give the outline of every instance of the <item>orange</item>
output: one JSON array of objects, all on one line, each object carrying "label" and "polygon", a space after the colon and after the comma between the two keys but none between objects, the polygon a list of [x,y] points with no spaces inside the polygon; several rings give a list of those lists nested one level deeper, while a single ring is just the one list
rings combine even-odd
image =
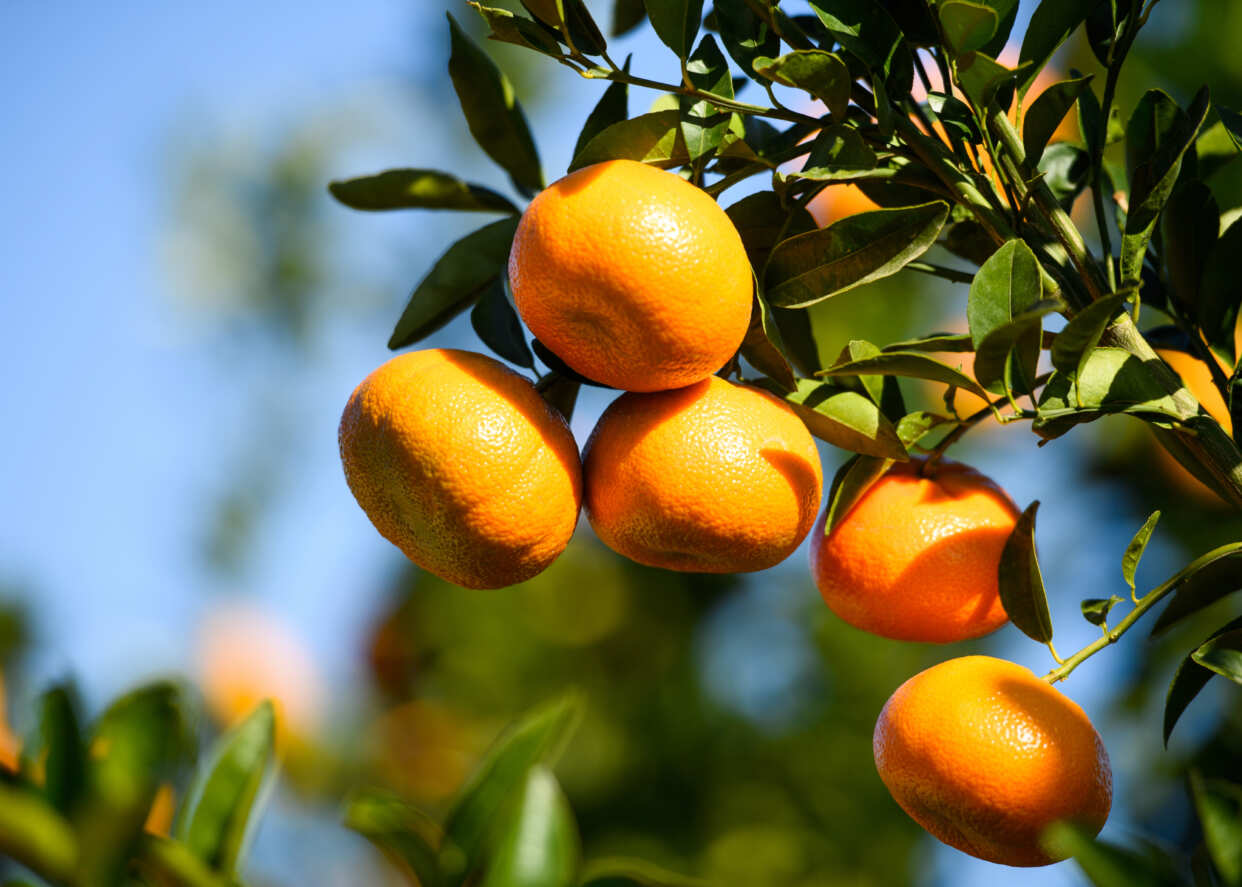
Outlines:
[{"label": "orange", "polygon": [[899,640],[945,643],[986,635],[1008,621],[998,593],[998,569],[1001,551],[1020,513],[1009,497],[991,480],[966,465],[941,461],[923,475],[928,460],[917,459],[895,465],[869,489],[829,534],[825,535],[826,509],[812,538],[811,559],[814,579],[826,603],[841,619],[865,631]]},{"label": "orange", "polygon": [[399,355],[378,368],[357,387],[344,410],[339,433],[341,455],[349,488],[376,528],[420,567],[455,584],[473,588],[496,588],[521,582],[541,572],[564,550],[576,526],[581,498],[581,468],[576,444],[562,416],[545,402],[530,382],[487,356],[451,349],[432,349]]},{"label": "orange", "polygon": [[786,404],[766,392],[712,377],[688,387],[656,394],[623,394],[604,412],[585,447],[584,464],[587,515],[603,543],[639,563],[674,570],[717,573],[756,571],[782,562],[803,540],[815,519],[822,488],[822,472],[815,443],[803,423]]},{"label": "orange", "polygon": [[606,385],[631,391],[655,391],[685,386],[705,378],[725,364],[739,348],[749,325],[752,301],[752,272],[740,237],[727,215],[705,192],[668,172],[627,159],[591,165],[564,177],[536,196],[520,220],[510,255],[509,277],[517,310],[534,335],[578,373]]},{"label": "orange", "polygon": [[981,859],[1012,866],[1044,866],[1060,858],[1040,844],[1043,831],[1057,820],[1072,820],[1098,833],[1109,815],[1112,791],[1108,755],[1096,730],[1078,705],[1022,666],[986,656],[967,656],[936,665],[907,680],[888,700],[877,721],[873,742],[876,769],[895,800],[916,822],[941,841]]},{"label": "orange", "polygon": [[830,185],[814,197],[806,207],[819,227],[824,227],[840,219],[863,212],[881,208],[866,195],[858,185],[846,183]]}]

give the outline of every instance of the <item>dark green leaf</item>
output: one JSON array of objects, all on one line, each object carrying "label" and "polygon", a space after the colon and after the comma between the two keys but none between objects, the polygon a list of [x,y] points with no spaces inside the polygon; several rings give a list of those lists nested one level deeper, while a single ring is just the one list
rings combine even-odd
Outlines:
[{"label": "dark green leaf", "polygon": [[[1157,90],[1151,90],[1144,96],[1127,129],[1127,157],[1131,186],[1129,207],[1122,242],[1120,261],[1122,284],[1137,284],[1141,278],[1141,270],[1147,247],[1161,212],[1172,191],[1181,170],[1183,154],[1192,146],[1209,108],[1208,92],[1205,86],[1196,96],[1188,113],[1182,113],[1174,103],[1171,110],[1166,106],[1173,101]],[[1150,154],[1137,154],[1142,146],[1153,150]]]},{"label": "dark green leaf", "polygon": [[986,399],[988,394],[970,377],[940,361],[918,352],[883,352],[872,357],[836,365],[820,372],[820,376],[851,376],[865,374],[890,375],[931,380],[966,390]]},{"label": "dark green leaf", "polygon": [[536,385],[536,389],[547,403],[560,412],[567,423],[571,422],[582,383],[566,377],[555,371],[551,371],[540,379]]},{"label": "dark green leaf", "polygon": [[507,273],[508,254],[518,222],[518,217],[509,217],[490,224],[466,236],[451,246],[416,287],[389,340],[388,347],[394,350],[414,343],[438,329],[467,308],[501,275]]},{"label": "dark green leaf", "polygon": [[[1102,150],[1107,128],[1103,116],[1103,111],[1093,90],[1087,88],[1081,94],[1078,101],[1078,120],[1080,136],[1088,153],[1094,157]],[[1077,74],[1076,69],[1073,73]]]},{"label": "dark green leaf", "polygon": [[1092,831],[1067,821],[1054,823],[1045,831],[1043,839],[1047,847],[1059,857],[1072,856],[1095,887],[1181,887],[1168,862],[1153,859],[1147,854],[1142,854],[1095,839]]},{"label": "dark green leaf", "polygon": [[770,309],[760,295],[756,292],[750,327],[741,346],[741,354],[750,364],[764,373],[788,392],[794,390],[797,384],[791,367],[784,354],[784,343]]},{"label": "dark green leaf", "polygon": [[[592,140],[611,125],[622,122],[628,118],[628,85],[620,80],[610,84],[586,120],[573,150],[573,156],[577,157]],[[630,64],[629,57],[622,68],[628,72]]]},{"label": "dark green leaf", "polygon": [[1191,771],[1190,782],[1192,795],[1208,853],[1226,887],[1239,887],[1242,883],[1242,787],[1219,780],[1205,780],[1195,771]]},{"label": "dark green leaf", "polygon": [[504,9],[485,6],[469,0],[469,4],[478,11],[490,29],[489,38],[495,40],[535,50],[551,57],[559,57],[561,53],[556,38],[542,24]]},{"label": "dark green leaf", "polygon": [[[1118,65],[1122,60],[1116,41],[1127,31],[1130,16],[1137,13],[1136,0],[1098,0],[1089,6],[1086,22],[1086,34],[1088,44],[1099,63],[1105,66],[1110,65],[1110,54],[1112,57],[1111,64]],[[1137,0],[1139,7],[1145,0]]]},{"label": "dark green leaf", "polygon": [[753,60],[753,70],[772,81],[803,90],[824,103],[832,117],[837,120],[844,119],[849,101],[853,79],[847,67],[837,55],[821,50],[797,50],[777,58],[759,57]]},{"label": "dark green leaf", "polygon": [[940,44],[939,28],[933,12],[926,0],[882,0],[883,4],[903,33],[907,41],[913,44],[926,47]]},{"label": "dark green leaf", "polygon": [[1242,684],[1242,629],[1236,629],[1216,636],[1199,647],[1191,654],[1195,662],[1204,667],[1237,683]]},{"label": "dark green leaf", "polygon": [[674,108],[649,113],[608,126],[591,140],[575,157],[570,166],[570,172],[592,164],[615,159],[630,159],[666,168],[679,166],[689,162],[689,155],[680,124],[680,112]]},{"label": "dark green leaf", "polygon": [[1032,167],[1037,166],[1040,158],[1051,137],[1066,115],[1089,86],[1093,76],[1089,75],[1055,83],[1042,92],[1032,103],[1026,112],[1023,125],[1023,141],[1026,160]]},{"label": "dark green leaf", "polygon": [[[884,376],[873,374],[854,375],[850,374],[836,375],[839,385],[851,388],[865,394],[879,407],[882,397]],[[863,340],[850,340],[842,350],[833,366],[844,365],[874,357],[880,353],[880,349],[870,342]]]},{"label": "dark green leaf", "polygon": [[1096,347],[1103,333],[1117,316],[1127,297],[1128,293],[1119,293],[1104,297],[1087,305],[1072,318],[1054,340],[1050,355],[1053,367],[1061,372],[1072,376],[1076,374],[1089,352]]},{"label": "dark green leaf", "polygon": [[1151,630],[1153,636],[1160,634],[1176,623],[1242,588],[1242,543],[1231,543],[1219,547],[1196,559],[1164,583],[1160,588],[1171,587],[1175,589],[1172,599]]},{"label": "dark green leaf", "polygon": [[[697,160],[719,148],[728,130],[732,114],[706,101],[683,95],[680,102],[682,132],[690,161]],[[728,99],[733,99],[733,87],[727,61],[711,34],[705,35],[686,64],[686,72],[694,88]]]},{"label": "dark green leaf", "polygon": [[1179,404],[1165,390],[1139,358],[1120,348],[1098,347],[1088,352],[1075,377],[1059,372],[1055,372],[1039,396],[1039,416],[1032,424],[1032,429],[1046,438],[1058,437],[1075,424],[1094,420],[1105,414],[1124,412],[1169,423],[1173,421],[1185,422],[1189,418]]},{"label": "dark green leaf", "polygon": [[853,390],[807,379],[797,379],[795,391],[788,392],[772,381],[760,379],[755,384],[785,399],[804,422],[813,435],[838,447],[854,452],[905,461],[906,452],[891,422],[870,398]]},{"label": "dark green leaf", "polygon": [[751,194],[729,207],[726,211],[742,239],[744,246],[753,266],[757,271],[762,269],[772,248],[780,239],[816,229],[814,218],[803,208],[798,206],[786,207],[775,193],[769,190]]},{"label": "dark green leaf", "polygon": [[1062,303],[1052,300],[1042,300],[1027,310],[988,333],[978,347],[974,364],[975,377],[983,387],[995,393],[1025,394],[1032,393],[1037,386],[1037,366],[1042,338],[1042,318],[1062,308]]},{"label": "dark green leaf", "polygon": [[999,56],[1006,48],[1019,11],[1019,0],[975,0],[984,3],[996,11],[999,19],[999,24],[992,38],[980,50],[994,58]]},{"label": "dark green leaf", "polygon": [[1085,19],[1093,5],[1093,0],[1042,0],[1032,14],[1019,54],[1019,65],[1027,64],[1018,81],[1019,92],[1024,95],[1045,65],[1059,47]]},{"label": "dark green leaf", "polygon": [[535,356],[541,361],[554,373],[574,382],[594,387],[609,388],[611,387],[590,379],[578,373],[571,368],[558,356],[536,338],[531,341],[530,346]]},{"label": "dark green leaf", "polygon": [[[957,63],[958,76],[962,89],[975,107],[981,110],[985,109],[1004,91],[1008,91],[1017,78],[1018,74],[982,52],[974,52],[961,57]],[[1005,100],[1002,105],[1009,104]]]},{"label": "dark green leaf", "polygon": [[676,874],[662,869],[652,864],[641,860],[621,858],[607,858],[593,861],[585,867],[581,887],[713,887],[708,882]]},{"label": "dark green leaf", "polygon": [[507,171],[515,187],[524,194],[530,195],[544,187],[538,154],[523,111],[514,94],[512,85],[487,54],[462,31],[451,14],[447,14],[450,26],[452,51],[449,63],[449,72],[471,132],[475,140],[490,158]]},{"label": "dark green leaf", "polygon": [[580,842],[572,811],[555,777],[544,767],[537,765],[530,769],[520,792],[510,803],[510,809],[500,816],[502,821],[491,838],[479,887],[571,887],[576,884],[580,858]]},{"label": "dark green leaf", "polygon": [[969,334],[934,333],[919,339],[902,341],[885,346],[882,350],[886,352],[897,351],[945,352],[970,352],[974,350],[972,338]]},{"label": "dark green leaf", "polygon": [[913,58],[899,27],[883,6],[873,0],[811,0],[810,5],[824,26],[839,44],[888,82],[890,93],[904,95],[910,92],[913,75]]},{"label": "dark green leaf", "polygon": [[[1180,664],[1170,684],[1165,703],[1163,721],[1163,740],[1166,747],[1172,731],[1180,717],[1213,676],[1215,673],[1194,660],[1192,651]],[[1239,630],[1242,626],[1242,617],[1231,621],[1208,638],[1200,647],[1211,642],[1216,637]]]},{"label": "dark green leaf", "polygon": [[974,367],[976,377],[985,389],[1001,392],[1005,378],[1010,377],[1021,394],[1032,389],[1041,343],[1040,318],[1056,309],[1056,304],[1043,300],[1038,261],[1025,242],[1015,239],[1007,242],[988,259],[976,274],[970,288],[967,313],[972,339],[978,352]]},{"label": "dark green leaf", "polygon": [[275,715],[271,702],[265,701],[239,725],[223,737],[213,754],[210,769],[204,769],[180,819],[177,836],[185,846],[213,870],[230,877],[236,873],[254,807],[266,774],[274,759]]},{"label": "dark green leaf", "polygon": [[1161,516],[1161,512],[1157,510],[1150,515],[1142,526],[1135,534],[1124,552],[1122,562],[1122,573],[1125,581],[1133,593],[1136,587],[1135,582],[1136,571],[1156,526]]},{"label": "dark green leaf", "polygon": [[646,17],[646,10],[643,0],[614,0],[612,24],[610,31],[612,37],[619,37],[637,27]]},{"label": "dark green leaf", "polygon": [[843,464],[834,477],[827,501],[824,534],[828,535],[870,488],[876,482],[887,473],[894,464],[894,460],[863,455],[856,455]]},{"label": "dark green leaf", "polygon": [[1242,152],[1242,114],[1221,106],[1217,104],[1216,109],[1222,123],[1238,150]]},{"label": "dark green leaf", "polygon": [[969,106],[957,98],[938,92],[930,92],[927,99],[928,106],[947,132],[954,133],[964,141],[974,144],[982,141],[976,121]]},{"label": "dark green leaf", "polygon": [[1242,287],[1238,284],[1242,273],[1242,217],[1238,217],[1223,233],[1211,249],[1205,263],[1200,283],[1198,305],[1201,328],[1212,346],[1230,356],[1231,360],[1236,359],[1234,333],[1242,297]]},{"label": "dark green leaf", "polygon": [[702,16],[703,0],[645,0],[648,18],[660,39],[681,59],[685,59],[689,54],[693,46],[699,29]]},{"label": "dark green leaf", "polygon": [[569,696],[531,711],[506,731],[488,753],[479,767],[455,799],[446,820],[444,845],[441,849],[440,858],[446,886],[461,885],[469,874],[478,867],[490,832],[497,824],[497,817],[525,785],[530,769],[537,764],[552,763],[578,722],[580,705],[576,696]]},{"label": "dark green leaf", "polygon": [[941,425],[950,424],[957,424],[957,420],[953,417],[925,411],[919,411],[903,416],[897,423],[896,428],[898,436],[907,448],[911,447],[916,444],[928,433]]},{"label": "dark green leaf", "polygon": [[780,48],[780,39],[744,0],[714,0],[713,6],[720,29],[720,37],[725,49],[745,74],[754,70],[753,63],[757,57],[774,55]]},{"label": "dark green leaf", "polygon": [[37,748],[25,751],[23,756],[31,766],[41,766],[43,773],[43,793],[49,803],[62,813],[69,813],[82,792],[85,778],[86,756],[77,715],[74,695],[67,685],[58,685],[45,692],[40,700],[40,716]]},{"label": "dark green leaf", "polygon": [[498,276],[483,292],[471,313],[471,323],[476,333],[486,346],[501,357],[520,366],[533,369],[534,360],[526,341],[521,323],[515,310],[507,298],[504,280]]},{"label": "dark green leaf", "polygon": [[1241,150],[1221,121],[1217,121],[1215,124],[1202,130],[1195,144],[1196,163],[1200,178],[1205,181],[1209,179],[1217,172],[1237,160]]},{"label": "dark green leaf", "polygon": [[989,42],[999,27],[999,18],[996,11],[983,3],[970,0],[945,0],[937,7],[943,33],[947,44],[955,53],[960,54],[981,49]]},{"label": "dark green leaf", "polygon": [[785,240],[772,251],[765,273],[765,292],[773,305],[789,308],[807,306],[830,296],[893,274],[927,250],[935,241],[948,215],[949,205],[941,200],[917,206],[865,212],[842,219],[827,227]]},{"label": "dark green leaf", "polygon": [[1106,599],[1093,598],[1082,600],[1080,606],[1083,617],[1090,623],[1097,626],[1101,626],[1105,624],[1109,612],[1115,604],[1120,603],[1123,599],[1115,594]]},{"label": "dark green leaf", "polygon": [[1067,212],[1071,210],[1074,201],[1088,183],[1090,170],[1090,157],[1081,147],[1068,142],[1057,142],[1047,147],[1042,154],[1038,165],[1046,183],[1061,205]]},{"label": "dark green leaf", "polygon": [[330,193],[342,204],[359,210],[386,210],[402,208],[417,208],[492,211],[517,214],[520,210],[502,195],[483,187],[467,183],[449,174],[433,170],[419,169],[393,169],[378,174],[333,182],[329,186]]},{"label": "dark green leaf", "polygon": [[551,27],[561,41],[565,42],[563,34],[567,30],[575,49],[590,55],[600,55],[606,48],[606,42],[598,26],[594,21],[583,0],[522,0],[523,5],[535,16]]},{"label": "dark green leaf", "polygon": [[1034,501],[1020,516],[1002,551],[998,572],[1000,599],[1011,621],[1022,631],[1034,640],[1043,643],[1051,641],[1053,632],[1044,585],[1036,553],[1034,534],[1035,530],[1035,517],[1040,502]]},{"label": "dark green leaf", "polygon": [[440,887],[436,847],[440,839],[440,829],[429,817],[398,798],[371,793],[366,793],[351,798],[346,805],[344,821],[346,826],[369,840],[400,868],[413,876],[421,887]]},{"label": "dark green leaf", "polygon": [[834,124],[825,127],[815,141],[802,169],[786,174],[777,173],[780,177],[824,181],[835,181],[852,179],[865,175],[876,167],[877,159],[875,154],[855,128]]},{"label": "dark green leaf", "polygon": [[770,308],[785,346],[785,352],[796,368],[806,375],[814,375],[823,367],[809,309],[790,309]]}]

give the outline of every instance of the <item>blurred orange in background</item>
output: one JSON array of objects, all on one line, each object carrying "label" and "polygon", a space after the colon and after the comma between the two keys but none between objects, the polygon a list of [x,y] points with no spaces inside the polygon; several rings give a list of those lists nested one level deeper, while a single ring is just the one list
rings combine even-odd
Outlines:
[{"label": "blurred orange in background", "polygon": [[484,744],[477,738],[475,729],[465,718],[447,706],[432,700],[418,699],[398,705],[378,717],[367,732],[371,759],[383,782],[415,802],[432,803],[446,800],[458,790],[476,762]]},{"label": "blurred orange in background", "polygon": [[3,674],[0,674],[0,768],[6,769],[12,772],[17,772],[19,765],[19,757],[21,746],[21,740],[11,728],[8,716],[7,696]]}]

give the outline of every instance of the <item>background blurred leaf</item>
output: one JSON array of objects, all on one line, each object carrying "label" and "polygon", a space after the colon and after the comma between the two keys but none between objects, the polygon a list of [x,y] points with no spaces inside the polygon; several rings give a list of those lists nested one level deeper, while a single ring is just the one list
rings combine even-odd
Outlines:
[{"label": "background blurred leaf", "polygon": [[1068,823],[1057,823],[1046,831],[1044,841],[1061,855],[1071,855],[1095,887],[1179,887],[1180,883],[1167,860],[1160,864],[1148,854],[1143,855],[1095,839],[1091,833],[1079,826]]},{"label": "background blurred leaf", "polygon": [[1190,776],[1191,792],[1209,855],[1225,887],[1239,887],[1242,883],[1242,787],[1222,780],[1206,780],[1193,770]]},{"label": "background blurred leaf", "polygon": [[393,169],[372,175],[331,182],[328,189],[339,202],[354,209],[367,210],[386,210],[402,208],[415,208],[494,211],[518,214],[519,210],[505,197],[487,188],[467,183],[450,174],[428,169]]},{"label": "background blurred leaf", "polygon": [[1200,303],[1199,290],[1209,256],[1218,239],[1220,224],[1220,210],[1209,187],[1198,180],[1185,183],[1172,193],[1163,213],[1161,227],[1164,257],[1169,273],[1169,281],[1176,304],[1192,316],[1197,313],[1196,308]]},{"label": "background blurred leaf", "polygon": [[710,887],[709,882],[672,873],[645,861],[621,858],[606,858],[593,861],[585,866],[581,887]]},{"label": "background blurred leaf", "polygon": [[1214,672],[1195,660],[1194,655],[1200,648],[1210,643],[1217,637],[1242,629],[1242,617],[1230,622],[1215,632],[1181,661],[1167,690],[1163,718],[1163,740],[1166,747],[1174,727],[1184,711],[1213,676]]},{"label": "background blurred leaf", "polygon": [[396,798],[369,792],[356,795],[347,802],[344,820],[346,826],[367,838],[400,868],[412,875],[421,887],[439,887],[441,882],[437,864],[437,845],[440,838],[440,830],[425,813]]},{"label": "background blurred leaf", "polygon": [[82,793],[85,781],[86,753],[77,714],[77,702],[69,685],[57,685],[41,696],[38,744],[22,754],[26,779],[32,779],[34,769],[41,769],[44,795],[52,806],[63,814],[69,814]]},{"label": "background blurred leaf", "polygon": [[1036,553],[1035,538],[1035,520],[1039,502],[1035,501],[1023,511],[1002,551],[999,566],[998,579],[1001,601],[1011,621],[1022,631],[1034,640],[1043,643],[1051,642],[1053,631],[1043,580]]},{"label": "background blurred leaf", "polygon": [[507,273],[508,255],[519,219],[514,216],[490,224],[467,235],[452,245],[437,261],[431,270],[416,287],[388,342],[388,347],[394,350],[413,344],[443,326],[473,303],[501,275]]},{"label": "background blurred leaf", "polygon": [[452,52],[449,63],[449,73],[473,138],[489,157],[508,172],[515,187],[528,197],[544,187],[538,154],[523,111],[514,94],[512,85],[487,54],[466,35],[451,14],[447,14],[450,26]]},{"label": "background blurred leaf", "polygon": [[1151,629],[1152,636],[1160,634],[1179,621],[1242,588],[1242,543],[1231,543],[1219,547],[1197,558],[1164,583],[1162,587],[1172,586],[1175,590],[1171,600]]},{"label": "background blurred leaf", "polygon": [[1202,274],[1198,300],[1199,318],[1202,330],[1210,345],[1236,358],[1233,331],[1239,312],[1239,304],[1242,300],[1242,289],[1238,285],[1239,275],[1242,271],[1242,216],[1232,222],[1209,252]]}]

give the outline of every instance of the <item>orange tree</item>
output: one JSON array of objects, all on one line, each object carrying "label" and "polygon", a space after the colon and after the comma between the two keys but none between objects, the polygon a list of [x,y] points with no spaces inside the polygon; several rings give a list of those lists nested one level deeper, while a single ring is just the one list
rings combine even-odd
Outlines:
[{"label": "orange tree", "polygon": [[[451,76],[472,134],[530,206],[442,171],[401,169],[332,184],[333,195],[355,209],[429,208],[501,215],[451,246],[417,287],[388,344],[409,347],[466,309],[482,344],[533,380],[484,355],[428,350],[395,358],[358,386],[339,429],[349,484],[373,523],[423,569],[468,586],[498,587],[537,573],[565,548],[581,502],[602,540],[630,558],[667,569],[745,571],[779,562],[811,531],[815,577],[828,604],[857,626],[881,635],[955,642],[1012,621],[1056,660],[1043,679],[1000,660],[961,656],[926,670],[896,689],[875,726],[875,767],[897,802],[934,836],[998,864],[1041,865],[1073,854],[1098,884],[1176,884],[1189,866],[1156,849],[1131,850],[1094,840],[1112,804],[1108,756],[1087,717],[1054,686],[1167,600],[1152,630],[1160,632],[1237,590],[1242,542],[1214,549],[1140,596],[1134,574],[1159,517],[1153,513],[1122,555],[1123,593],[1082,601],[1082,616],[1101,629],[1099,639],[1066,657],[1057,652],[1034,543],[1037,502],[1021,511],[985,477],[947,460],[949,449],[979,423],[1026,424],[1044,442],[1111,413],[1133,416],[1188,470],[1234,507],[1242,505],[1242,456],[1223,417],[1205,410],[1155,347],[1203,364],[1232,418],[1240,384],[1235,339],[1242,226],[1204,181],[1242,149],[1242,116],[1212,103],[1205,87],[1184,107],[1156,89],[1125,110],[1116,102],[1122,66],[1157,0],[1044,0],[1035,9],[1014,67],[997,61],[1017,17],[1017,0],[811,0],[805,13],[757,0],[618,0],[613,33],[648,23],[681,63],[678,82],[656,82],[615,63],[583,0],[523,0],[524,13],[472,3],[498,40],[523,46],[607,87],[582,129],[568,176],[546,187],[534,140],[509,81],[450,16]],[[121,698],[85,731],[64,689],[44,696],[38,735],[0,782],[0,848],[51,884],[232,884],[273,751],[273,714],[265,705],[227,737],[186,788],[170,837],[146,831],[161,784],[183,780],[188,747],[176,689],[162,684]],[[696,882],[629,859],[582,860],[574,817],[549,767],[577,717],[572,697],[534,710],[505,733],[437,822],[400,799],[367,792],[350,798],[345,821],[379,845],[421,885],[684,885]],[[821,353],[808,314],[812,305],[905,268],[969,286],[964,334],[935,333],[883,346],[855,339],[837,357]],[[1193,778],[1191,787],[1205,837],[1193,883],[1242,884],[1240,787]],[[1163,735],[1215,674],[1242,683],[1242,622],[1230,621],[1190,650],[1169,684]],[[1054,84],[1023,108],[1023,98],[1060,45],[1079,28],[1105,71],[1102,85],[1080,75]],[[583,384],[626,389],[596,428],[582,464],[564,423]],[[879,206],[817,229],[807,205],[847,182]],[[819,527],[810,529],[822,478],[808,433],[854,454],[833,479]],[[903,378],[943,386],[944,408],[907,410]],[[1093,248],[1068,213],[1083,193],[1093,205]],[[648,114],[628,115],[631,85],[662,94]],[[1076,115],[1079,142],[1051,142],[1066,115]],[[959,390],[985,403],[966,415],[954,408]],[[750,193],[722,208],[720,197],[745,182]],[[959,353],[969,373],[931,356]],[[949,265],[926,258],[934,246],[954,257]],[[737,98],[751,82],[762,103]]]}]

